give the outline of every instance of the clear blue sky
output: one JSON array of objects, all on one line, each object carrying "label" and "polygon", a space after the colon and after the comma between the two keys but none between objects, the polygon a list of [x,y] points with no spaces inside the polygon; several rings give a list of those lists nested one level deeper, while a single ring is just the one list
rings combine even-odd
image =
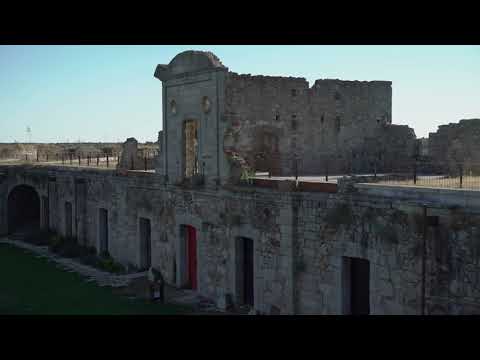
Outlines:
[{"label": "clear blue sky", "polygon": [[190,49],[209,50],[215,53],[230,70],[239,73],[304,77],[312,84],[317,78],[337,78],[347,80],[389,80],[393,82],[393,123],[406,124],[414,128],[418,137],[428,136],[428,132],[436,131],[438,125],[456,122],[463,118],[480,118],[480,46],[237,46],[0,46],[0,142],[27,141],[26,128],[30,125],[33,142],[122,141],[132,136],[141,141],[155,141],[161,126],[161,82],[152,76],[157,63],[167,63],[179,52]]}]

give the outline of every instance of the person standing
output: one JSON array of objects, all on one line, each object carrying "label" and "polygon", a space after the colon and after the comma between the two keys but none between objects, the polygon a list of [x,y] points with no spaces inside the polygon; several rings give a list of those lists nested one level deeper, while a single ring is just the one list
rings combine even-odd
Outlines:
[{"label": "person standing", "polygon": [[164,303],[164,279],[162,275],[161,271],[157,270],[152,265],[149,269],[148,274],[149,285],[150,291],[150,299],[151,301],[155,301],[157,299],[155,295],[156,295],[157,290],[159,293],[158,299],[163,303]]}]

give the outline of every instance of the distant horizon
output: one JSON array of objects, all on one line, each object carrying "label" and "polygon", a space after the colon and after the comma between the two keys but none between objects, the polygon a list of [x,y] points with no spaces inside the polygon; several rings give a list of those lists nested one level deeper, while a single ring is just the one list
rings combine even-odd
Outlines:
[{"label": "distant horizon", "polygon": [[[16,144],[27,145],[46,144],[122,144],[126,141],[117,142],[113,142],[107,141],[108,142],[92,141],[84,141],[80,142],[0,142],[0,145],[7,145]],[[152,143],[156,143],[159,141],[138,141],[139,144]]]},{"label": "distant horizon", "polygon": [[[85,141],[77,142],[79,141],[63,142],[22,142],[18,141],[14,142],[0,142],[0,145],[5,145],[18,144],[25,145],[48,144],[121,144],[125,143],[126,139],[123,141]],[[461,121],[480,120],[480,118],[472,118],[470,119],[461,119],[456,122],[452,122],[444,124],[441,124],[438,126],[457,124]],[[153,140],[140,141],[136,139],[139,144],[153,143],[152,144],[158,143],[158,140],[152,141]],[[417,137],[418,140],[423,139],[428,139],[430,133],[435,133],[438,131],[438,127],[435,132],[433,131],[423,137]],[[396,125],[406,125],[404,124],[393,124]]]},{"label": "distant horizon", "polygon": [[407,125],[414,129],[417,138],[428,138],[429,133],[436,132],[441,125],[455,124],[462,120],[480,118],[478,99],[480,92],[480,46],[407,46],[403,45],[351,46],[301,46],[295,45],[273,46],[202,46],[198,45],[186,46],[9,46],[1,45],[0,53],[0,143],[114,143],[122,143],[130,136],[142,143],[157,141],[158,133],[162,128],[162,85],[153,75],[156,65],[168,63],[180,52],[193,49],[213,52],[230,71],[242,74],[301,77],[312,84],[318,79],[340,79],[350,81],[392,81],[392,124]]}]

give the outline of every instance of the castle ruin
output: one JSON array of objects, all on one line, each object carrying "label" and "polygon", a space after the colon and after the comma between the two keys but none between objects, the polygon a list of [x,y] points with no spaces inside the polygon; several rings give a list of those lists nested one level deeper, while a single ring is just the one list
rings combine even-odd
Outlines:
[{"label": "castle ruin", "polygon": [[[38,225],[75,238],[78,243],[108,253],[123,265],[132,264],[143,270],[152,265],[160,270],[169,284],[196,292],[214,301],[220,308],[246,306],[261,314],[480,314],[479,242],[480,238],[480,192],[471,190],[434,189],[369,183],[368,178],[344,177],[335,182],[296,182],[291,179],[255,179],[246,186],[241,180],[245,172],[289,176],[302,169],[303,173],[322,173],[327,165],[331,173],[345,174],[350,171],[371,171],[372,165],[385,172],[393,164],[398,168],[414,155],[416,138],[412,128],[392,124],[391,83],[386,81],[317,80],[311,88],[304,78],[249,76],[230,72],[213,53],[188,51],[179,54],[166,65],[157,65],[154,76],[161,81],[163,102],[163,125],[159,137],[159,154],[153,172],[126,169],[130,157],[122,158],[122,169],[101,170],[56,166],[14,165],[0,166],[0,235],[9,235],[28,221],[37,221]],[[130,139],[129,144],[135,154],[135,142]]]}]

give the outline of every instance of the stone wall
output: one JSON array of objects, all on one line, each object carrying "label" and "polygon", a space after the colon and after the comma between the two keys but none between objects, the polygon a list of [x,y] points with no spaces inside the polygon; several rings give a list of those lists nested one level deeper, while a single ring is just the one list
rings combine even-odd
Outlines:
[{"label": "stone wall", "polygon": [[168,282],[183,287],[186,273],[181,225],[193,225],[198,233],[198,292],[223,305],[227,295],[238,302],[238,268],[236,264],[238,237],[245,237],[254,240],[255,309],[263,313],[338,314],[343,312],[342,275],[342,257],[366,258],[370,263],[370,313],[375,314],[421,314],[421,267],[423,236],[422,205],[429,204],[428,216],[439,216],[438,226],[428,227],[427,273],[426,277],[427,313],[480,313],[478,253],[480,197],[474,192],[411,190],[371,185],[367,188],[342,185],[338,193],[296,192],[225,185],[217,190],[206,188],[190,189],[164,184],[161,176],[147,173],[104,171],[12,166],[8,168],[0,187],[1,202],[0,223],[4,223],[8,212],[6,203],[8,191],[23,183],[33,186],[41,196],[49,198],[51,226],[65,234],[65,201],[72,201],[73,233],[80,243],[99,247],[99,208],[108,210],[109,251],[113,257],[124,264],[139,267],[140,260],[139,218],[147,218],[151,221],[152,264],[162,270]]},{"label": "stone wall", "polygon": [[[379,153],[376,162],[381,170],[386,172],[389,171],[395,172],[404,171],[411,171],[413,163],[413,160],[416,154],[416,144],[417,142],[414,130],[406,125],[401,125],[391,124],[378,129],[376,139],[378,139],[379,147]],[[365,147],[365,154],[372,154],[372,150],[375,147]],[[375,158],[373,155],[371,159]]]},{"label": "stone wall", "polygon": [[434,162],[447,163],[462,161],[469,163],[475,163],[480,164],[480,119],[466,119],[458,121],[460,123],[451,123],[447,125],[443,125],[439,126],[437,132],[429,134],[429,155]]},{"label": "stone wall", "polygon": [[379,171],[387,170],[388,164],[401,168],[411,155],[411,145],[415,139],[414,131],[406,126],[392,125],[391,99],[392,95],[391,81],[346,81],[335,79],[316,80],[312,87],[302,78],[241,75],[228,70],[213,54],[199,51],[188,51],[178,55],[167,65],[158,65],[155,76],[163,82],[163,139],[161,153],[162,160],[158,163],[157,172],[167,175],[169,183],[179,183],[184,180],[185,164],[185,122],[191,120],[198,121],[199,136],[198,141],[199,165],[207,183],[213,186],[237,181],[243,174],[255,171],[269,171],[274,175],[293,175],[296,169],[303,175],[325,173],[328,166],[330,173],[343,173],[352,171],[369,172],[377,165]]},{"label": "stone wall", "polygon": [[410,150],[404,143],[411,143],[415,136],[412,129],[391,125],[391,81],[348,81],[327,79],[317,80],[311,88],[304,78],[240,75],[229,71],[225,84],[225,115],[234,138],[229,140],[232,148],[250,164],[260,170],[265,170],[267,166],[261,164],[264,158],[273,174],[293,175],[294,171],[294,157],[299,158],[299,171],[304,174],[317,174],[325,172],[325,158],[330,160],[330,171],[345,172],[350,170],[369,171],[372,154],[386,149],[389,154],[397,154],[379,162],[379,167],[388,161],[396,161],[400,158],[407,157]]}]

